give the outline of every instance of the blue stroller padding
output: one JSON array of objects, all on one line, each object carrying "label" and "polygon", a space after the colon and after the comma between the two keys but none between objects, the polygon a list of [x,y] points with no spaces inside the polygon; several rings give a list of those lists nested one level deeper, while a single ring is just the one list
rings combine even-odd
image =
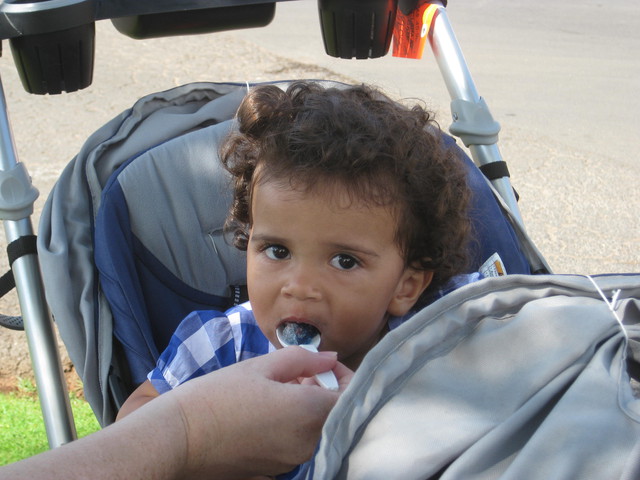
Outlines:
[{"label": "blue stroller padding", "polygon": [[140,99],[129,109],[114,118],[89,137],[76,157],[67,165],[54,186],[43,208],[38,229],[38,253],[47,302],[70,357],[83,383],[85,396],[102,426],[112,422],[117,411],[113,403],[113,389],[109,386],[114,362],[123,356],[115,351],[113,313],[101,287],[94,259],[94,235],[95,219],[100,207],[103,189],[114,172],[130,159],[168,140],[232,118],[244,93],[238,84],[193,83],[161,92],[154,93]]},{"label": "blue stroller padding", "polygon": [[472,256],[471,271],[477,271],[480,266],[494,254],[498,253],[508,274],[528,274],[533,273],[520,245],[517,235],[498,202],[485,177],[472,161],[456,143],[453,137],[445,135],[445,143],[456,150],[467,166],[467,178],[472,194],[470,213],[474,241],[470,247]]},{"label": "blue stroller padding", "polygon": [[237,251],[223,236],[223,226],[231,200],[231,191],[227,176],[217,159],[217,145],[221,137],[227,133],[231,122],[227,121],[170,140],[143,153],[127,162],[115,172],[104,188],[95,226],[95,261],[100,274],[101,287],[114,313],[114,334],[122,345],[128,361],[132,382],[137,385],[144,380],[182,318],[194,310],[213,309],[224,311],[231,305],[230,285],[246,283],[244,255]]},{"label": "blue stroller padding", "polygon": [[[114,420],[118,399],[143,380],[184,315],[196,309],[224,309],[236,300],[236,286],[245,284],[245,254],[234,249],[223,233],[223,224],[232,197],[227,175],[217,161],[217,144],[233,125],[233,117],[246,91],[246,84],[195,83],[148,95],[93,134],[59,179],[44,207],[39,229],[38,248],[48,301],[67,350],[84,384],[86,397],[103,426]],[[521,247],[529,238],[514,229],[485,178],[449,136],[445,140],[465,158],[473,192],[472,217],[475,238],[472,246],[474,262],[470,270],[475,271],[490,255],[499,254],[507,273],[532,273]],[[124,376],[125,388],[123,394],[114,394],[113,378]],[[126,359],[124,369],[118,366],[121,348]],[[285,89],[289,82],[278,82]]]}]

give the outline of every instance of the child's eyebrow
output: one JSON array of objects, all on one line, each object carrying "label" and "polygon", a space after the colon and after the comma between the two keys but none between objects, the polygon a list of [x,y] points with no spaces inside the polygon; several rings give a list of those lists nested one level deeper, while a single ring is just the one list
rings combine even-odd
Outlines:
[{"label": "child's eyebrow", "polygon": [[374,258],[380,257],[380,254],[373,250],[360,246],[349,244],[336,243],[332,243],[330,247],[338,251],[345,251],[359,254],[360,255],[368,256]]},{"label": "child's eyebrow", "polygon": [[263,243],[265,242],[272,243],[284,243],[287,241],[284,239],[271,234],[263,233],[251,233],[249,241],[255,241]]}]

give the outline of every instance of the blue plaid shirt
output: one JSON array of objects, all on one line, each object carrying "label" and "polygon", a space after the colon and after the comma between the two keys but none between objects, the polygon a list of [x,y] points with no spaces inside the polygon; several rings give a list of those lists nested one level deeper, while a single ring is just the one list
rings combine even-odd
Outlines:
[{"label": "blue plaid shirt", "polygon": [[159,393],[164,393],[191,379],[244,360],[269,353],[275,349],[258,327],[249,302],[235,306],[224,313],[216,311],[194,311],[181,322],[166,348],[157,361],[156,368],[149,373],[148,378]]}]

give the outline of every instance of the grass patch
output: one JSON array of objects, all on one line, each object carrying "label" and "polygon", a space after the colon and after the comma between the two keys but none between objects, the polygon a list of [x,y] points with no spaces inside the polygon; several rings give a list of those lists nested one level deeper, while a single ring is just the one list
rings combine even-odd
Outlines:
[{"label": "grass patch", "polygon": [[[35,393],[35,388],[30,382],[21,380],[19,383],[17,392],[5,393],[0,394],[0,465],[11,463],[44,451],[49,448],[39,401]],[[83,399],[72,393],[70,399],[77,432],[79,438],[96,431],[100,428],[96,418],[87,402]]]}]

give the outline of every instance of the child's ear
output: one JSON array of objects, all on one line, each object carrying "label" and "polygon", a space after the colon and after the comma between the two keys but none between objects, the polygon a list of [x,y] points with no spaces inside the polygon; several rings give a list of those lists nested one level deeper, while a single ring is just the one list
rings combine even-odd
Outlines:
[{"label": "child's ear", "polygon": [[399,282],[393,297],[392,298],[387,309],[388,313],[394,316],[403,316],[413,307],[421,295],[431,282],[433,277],[433,270],[419,270],[409,267],[404,272]]}]

